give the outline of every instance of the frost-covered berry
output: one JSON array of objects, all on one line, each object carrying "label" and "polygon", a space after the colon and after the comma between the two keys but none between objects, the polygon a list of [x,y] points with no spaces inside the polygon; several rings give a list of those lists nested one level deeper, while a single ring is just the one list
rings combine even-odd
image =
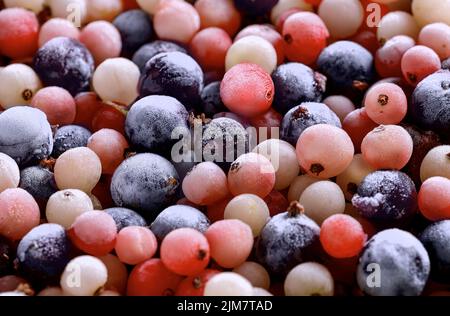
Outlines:
[{"label": "frost-covered berry", "polygon": [[366,293],[372,296],[419,296],[422,292],[428,279],[430,271],[430,260],[426,250],[417,238],[408,232],[397,229],[391,229],[380,232],[369,240],[360,258],[357,273],[357,280],[360,288]]}]

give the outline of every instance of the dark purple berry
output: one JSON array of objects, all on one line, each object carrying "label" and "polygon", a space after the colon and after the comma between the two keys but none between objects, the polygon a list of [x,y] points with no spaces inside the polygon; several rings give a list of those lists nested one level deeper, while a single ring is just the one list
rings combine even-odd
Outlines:
[{"label": "dark purple berry", "polygon": [[419,83],[413,93],[410,108],[410,113],[414,121],[421,127],[427,130],[431,130],[438,133],[449,136],[450,132],[450,71],[446,70],[442,70],[429,76]]},{"label": "dark purple berry", "polygon": [[177,44],[167,41],[158,40],[144,45],[140,48],[137,51],[134,55],[132,60],[139,68],[143,73],[146,64],[149,60],[160,53],[173,52],[177,51],[183,53],[188,53],[185,49]]},{"label": "dark purple berry", "polygon": [[294,107],[305,102],[321,102],[326,88],[326,78],[318,73],[315,72],[307,66],[300,63],[288,63],[279,66],[273,73],[272,78],[274,83],[276,94],[275,92],[273,107],[280,113],[285,114]]},{"label": "dark purple berry", "polygon": [[73,95],[89,89],[90,83],[94,70],[94,61],[92,56],[85,46],[76,40],[64,37],[58,37],[49,41],[39,49],[34,58],[34,68],[41,79],[46,86],[58,86],[66,89]]},{"label": "dark purple berry", "polygon": [[280,276],[285,275],[295,266],[309,259],[316,249],[320,233],[320,227],[312,220],[301,212],[301,207],[299,204],[291,205],[289,211],[275,216],[269,221],[263,229],[257,241],[256,248],[256,259],[267,268],[269,272]]},{"label": "dark purple berry", "polygon": [[151,40],[153,33],[153,25],[150,17],[144,10],[129,10],[118,15],[113,22],[114,26],[117,28],[121,35],[122,43],[122,55],[129,56],[136,52],[141,46],[147,43]]},{"label": "dark purple berry", "polygon": [[440,283],[450,284],[450,220],[446,220],[434,223],[427,227],[420,236],[420,239],[428,252],[431,262],[431,277]]},{"label": "dark purple berry", "polygon": [[150,95],[165,95],[174,97],[183,104],[190,110],[198,105],[200,101],[200,95],[203,88],[203,73],[197,62],[191,57],[183,53],[177,52],[170,52],[168,53],[162,53],[155,56],[147,63],[139,81],[138,87],[141,98]]},{"label": "dark purple berry", "polygon": [[280,136],[282,140],[284,140],[290,143],[294,146],[296,146],[298,139],[303,132],[305,130],[309,127],[319,124],[329,124],[341,128],[342,126],[339,118],[329,107],[324,104],[320,103],[307,102],[292,108],[284,117],[281,124]]},{"label": "dark purple berry", "polygon": [[374,296],[419,296],[422,292],[427,282],[430,271],[430,260],[426,250],[417,238],[408,232],[397,229],[389,229],[381,232],[372,237],[367,243],[359,260],[359,264],[357,270],[357,280],[360,288],[367,294]]},{"label": "dark purple berry", "polygon": [[209,220],[203,213],[196,209],[192,207],[183,205],[176,205],[169,207],[162,211],[150,226],[150,228],[157,238],[162,241],[167,234],[176,229],[183,228],[190,228],[195,229],[203,233],[206,231],[210,224]]},{"label": "dark purple berry", "polygon": [[417,212],[417,192],[414,183],[409,176],[402,172],[396,171],[377,171],[367,175],[359,186],[356,194],[352,200],[353,205],[362,216],[371,220],[385,224],[392,224],[409,218]]}]

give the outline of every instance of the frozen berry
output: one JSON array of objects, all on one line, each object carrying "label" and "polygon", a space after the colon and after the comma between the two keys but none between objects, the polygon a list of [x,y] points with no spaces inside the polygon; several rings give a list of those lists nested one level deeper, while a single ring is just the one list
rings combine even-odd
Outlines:
[{"label": "frozen berry", "polygon": [[415,121],[423,128],[432,130],[443,135],[448,135],[450,132],[450,116],[449,112],[450,104],[448,101],[450,94],[450,72],[445,70],[431,75],[418,84],[413,94],[410,109],[411,114]]},{"label": "frozen berry", "polygon": [[[428,279],[430,271],[430,260],[427,252],[419,240],[409,233],[398,229],[391,229],[380,232],[369,240],[360,258],[357,273],[357,280],[360,287],[364,292],[372,296],[419,296],[422,292]],[[381,280],[377,277],[381,276]]]},{"label": "frozen berry", "polygon": [[23,237],[18,246],[17,252],[17,256],[21,273],[29,279],[41,282],[53,282],[57,280],[64,269],[69,260],[70,243],[63,227],[56,224],[43,224],[31,230],[28,234]]},{"label": "frozen berry", "polygon": [[209,226],[209,221],[207,217],[201,212],[193,207],[182,205],[176,205],[167,208],[158,215],[151,225],[150,228],[155,235],[160,241],[164,239],[167,234],[174,230],[181,228],[190,228],[198,230],[200,232],[204,233]]},{"label": "frozen berry", "polygon": [[450,281],[450,250],[449,246],[450,234],[450,221],[448,220],[438,222],[434,223],[427,227],[421,234],[419,238],[428,252],[431,262],[431,277],[442,284],[442,282],[449,283]]},{"label": "frozen berry", "polygon": [[326,78],[305,65],[298,63],[287,63],[282,65],[281,65],[273,72],[272,77],[276,91],[273,105],[276,110],[283,114],[302,103],[307,102],[321,102],[326,86]]},{"label": "frozen berry", "polygon": [[200,99],[200,94],[203,87],[203,73],[200,67],[194,59],[184,53],[178,52],[159,53],[147,62],[140,79],[138,87],[141,97],[152,95],[167,95],[175,98],[190,109],[196,106]]},{"label": "frozen berry", "polygon": [[352,200],[353,206],[358,210],[360,214],[369,219],[380,222],[395,223],[408,218],[415,214],[417,210],[417,193],[413,181],[404,173],[396,171],[377,171],[370,174],[363,180],[358,188],[357,193]]},{"label": "frozen berry", "polygon": [[155,154],[146,153],[148,154],[140,154],[127,159],[117,168],[114,174],[111,185],[111,191],[112,197],[117,206],[122,207],[128,207],[139,212],[146,218],[153,218],[169,204],[174,200],[179,184],[179,180],[177,172],[171,163],[162,157]]},{"label": "frozen berry", "polygon": [[319,124],[329,124],[340,128],[341,124],[339,119],[333,111],[323,103],[306,102],[292,108],[284,117],[282,121],[280,135],[282,139],[290,143],[291,145],[296,146],[298,140],[302,133],[309,127]]},{"label": "frozen berry", "polygon": [[34,58],[34,68],[45,85],[50,86],[59,86],[66,89],[73,95],[88,89],[90,84],[94,70],[94,61],[92,56],[85,46],[76,40],[65,37],[59,37],[51,40],[41,47],[36,54]]},{"label": "frozen berry", "polygon": [[301,214],[303,209],[298,202],[294,202],[289,208],[288,212],[282,213],[273,217],[266,225],[263,229],[256,245],[256,256],[259,262],[263,264],[268,270],[271,273],[279,275],[287,274],[294,266],[308,259],[308,256],[318,242],[320,230],[319,226],[305,215]]}]

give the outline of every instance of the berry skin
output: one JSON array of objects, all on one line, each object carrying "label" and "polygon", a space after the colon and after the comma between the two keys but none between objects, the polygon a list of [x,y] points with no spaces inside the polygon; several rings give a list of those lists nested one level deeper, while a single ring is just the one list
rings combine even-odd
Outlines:
[{"label": "berry skin", "polygon": [[166,267],[170,270],[180,275],[192,276],[202,272],[208,265],[210,257],[210,248],[206,237],[201,233],[196,230],[189,228],[180,228],[169,233],[163,240],[161,244],[161,259]]},{"label": "berry skin", "polygon": [[7,189],[18,188],[21,178],[20,170],[16,162],[12,158],[5,154],[0,153],[0,193]]},{"label": "berry skin", "polygon": [[426,180],[422,185],[419,192],[418,198],[419,208],[422,214],[428,219],[434,221],[442,220],[446,219],[450,219],[450,179],[442,177],[433,177]]},{"label": "berry skin", "polygon": [[344,120],[342,124],[343,128],[348,134],[352,140],[354,146],[357,153],[361,152],[361,145],[363,140],[368,133],[375,129],[378,125],[370,119],[365,108],[360,108],[362,109],[357,109],[349,113]]},{"label": "berry skin", "polygon": [[102,129],[106,128],[115,130],[121,134],[125,134],[125,125],[126,117],[122,107],[115,105],[107,104],[103,104],[96,112],[92,119],[91,123],[93,132],[96,132]]},{"label": "berry skin", "polygon": [[232,41],[229,35],[222,29],[213,27],[215,28],[206,28],[197,33],[190,42],[190,50],[193,57],[197,60],[204,70],[214,70],[223,71],[225,68],[225,60],[227,52],[232,44]]},{"label": "berry skin", "polygon": [[368,115],[376,124],[397,124],[401,122],[406,115],[408,106],[407,102],[407,98],[401,87],[391,83],[380,83],[371,88],[366,95],[365,100],[365,107]]},{"label": "berry skin", "polygon": [[241,38],[233,43],[226,53],[225,67],[227,71],[237,64],[250,62],[257,65],[264,69],[270,75],[276,67],[277,63],[277,57],[276,52],[273,46],[270,42],[259,36],[252,35]]},{"label": "berry skin", "polygon": [[88,139],[92,136],[91,132],[85,128],[77,125],[68,125],[60,128],[56,131],[54,138],[54,144],[53,148],[52,157],[57,158],[65,152],[71,149],[79,147],[86,147],[88,143]]},{"label": "berry skin", "polygon": [[319,124],[307,128],[299,137],[296,147],[297,156],[300,166],[311,176],[322,179],[326,179],[334,177],[344,172],[351,163],[354,155],[354,148],[351,140],[347,133],[341,129],[332,125],[323,124]]},{"label": "berry skin", "polygon": [[51,195],[57,191],[57,188],[53,172],[43,167],[39,166],[34,166],[23,169],[20,174],[20,182],[19,187],[25,190],[29,193],[38,201],[45,201],[49,199]]},{"label": "berry skin", "polygon": [[381,125],[366,135],[361,145],[361,151],[366,162],[372,167],[376,169],[389,169],[400,170],[407,165],[412,156],[413,150],[413,140],[407,131],[403,128],[397,125]]},{"label": "berry skin", "polygon": [[116,208],[111,208],[103,210],[111,216],[114,220],[116,224],[117,232],[120,232],[124,228],[130,226],[138,226],[143,227],[148,226],[144,218],[134,211],[126,208],[114,207]]},{"label": "berry skin", "polygon": [[185,49],[177,44],[167,41],[157,40],[150,43],[146,44],[139,48],[133,56],[132,60],[139,68],[142,73],[148,60],[161,53],[175,52],[175,51],[187,54],[187,52]]},{"label": "berry skin", "polygon": [[221,83],[221,98],[226,107],[233,112],[244,117],[251,118],[267,112],[272,104],[274,96],[274,84],[271,77],[266,71],[256,64],[242,63],[234,66],[226,73]]},{"label": "berry skin", "polygon": [[22,239],[30,230],[39,225],[40,217],[39,207],[31,195],[23,189],[17,188],[15,189],[8,189],[0,193],[0,235],[10,240],[14,241]]},{"label": "berry skin", "polygon": [[35,280],[39,282],[53,282],[57,280],[69,261],[70,243],[63,227],[56,224],[43,224],[36,227],[23,237],[18,246],[17,252],[17,256],[21,273],[29,279]]},{"label": "berry skin", "polygon": [[[420,171],[422,163],[427,154],[434,148],[442,144],[439,135],[431,131],[424,131],[412,125],[402,125],[412,138],[414,146],[412,157],[407,165],[404,169],[404,172],[407,173],[416,184],[418,188],[422,182],[420,178]],[[436,167],[439,168],[436,164],[432,164]]]},{"label": "berry skin", "polygon": [[47,87],[38,91],[31,101],[31,106],[32,106],[41,110],[46,114],[48,120],[51,125],[64,125],[71,124],[74,122],[76,115],[76,104],[73,98],[67,90],[59,87]]},{"label": "berry skin", "polygon": [[208,117],[213,117],[214,115],[227,110],[225,106],[222,101],[220,94],[220,89],[221,81],[216,81],[211,83],[204,87],[201,94],[201,104],[202,112]]},{"label": "berry skin", "polygon": [[228,196],[227,177],[223,170],[218,166],[212,162],[204,162],[194,166],[184,179],[182,185],[183,192],[187,199],[198,205],[211,205],[223,199]]},{"label": "berry skin", "polygon": [[210,27],[217,27],[221,28],[227,32],[230,36],[234,36],[240,27],[242,18],[240,12],[236,8],[233,1],[227,0],[199,0],[194,3],[195,8],[198,12],[201,20],[201,25],[202,29]]},{"label": "berry skin", "polygon": [[139,212],[145,218],[151,219],[157,216],[161,210],[173,202],[179,185],[179,178],[175,169],[171,163],[164,158],[155,154],[146,153],[148,154],[139,154],[124,161],[116,170],[112,178],[111,189],[112,198],[117,206],[130,208]]},{"label": "berry skin", "polygon": [[172,133],[175,129],[188,130],[188,113],[183,105],[173,97],[152,95],[141,99],[137,102],[133,104],[127,116],[125,123],[125,130],[127,135],[131,142],[135,147],[154,152],[164,152],[171,149],[178,139],[171,139]]},{"label": "berry skin", "polygon": [[36,52],[38,45],[39,23],[34,13],[21,8],[8,8],[0,11],[0,54],[12,58],[20,58],[31,57]]},{"label": "berry skin", "polygon": [[334,292],[334,281],[332,275],[325,266],[314,262],[307,262],[299,265],[292,269],[286,277],[284,284],[284,289],[286,296],[333,296]]},{"label": "berry skin", "polygon": [[410,109],[411,115],[414,120],[420,127],[434,131],[443,135],[448,135],[450,132],[450,104],[448,101],[450,94],[450,71],[444,70],[433,74],[426,78],[418,84],[413,93]]},{"label": "berry skin", "polygon": [[208,229],[209,225],[209,220],[202,212],[190,206],[180,205],[175,205],[167,208],[159,214],[150,226],[150,228],[160,242],[166,237],[166,235],[174,230],[182,228],[188,228],[195,229],[203,234]]},{"label": "berry skin", "polygon": [[[108,276],[108,271],[104,263],[99,259],[93,256],[83,255],[74,258],[67,264],[61,276],[60,285],[65,295],[76,296],[93,296],[106,284]],[[80,286],[74,286],[73,277],[74,271],[79,271],[78,278]]]},{"label": "berry skin", "polygon": [[273,189],[275,185],[275,170],[270,161],[262,155],[255,153],[249,153],[241,156],[232,164],[228,173],[228,187],[230,192],[235,196],[246,193],[256,195],[262,198],[266,197]]},{"label": "berry skin", "polygon": [[171,96],[177,99],[189,109],[196,106],[200,99],[200,94],[203,87],[203,73],[200,67],[194,59],[184,53],[178,52],[169,52],[167,53],[161,53],[155,56],[146,64],[139,81],[138,88],[141,98],[150,95],[164,95]]},{"label": "berry skin", "polygon": [[[214,119],[205,125],[203,126],[202,143],[203,161],[210,161],[214,162],[221,167],[224,171],[228,171],[232,163],[240,156],[248,151],[249,141],[249,136],[245,128],[237,120],[226,117],[222,117]],[[216,155],[216,151],[221,152],[215,148],[219,148],[219,146],[222,146],[222,155]]]},{"label": "berry skin", "polygon": [[184,279],[179,285],[176,291],[175,296],[204,296],[204,290],[206,283],[214,276],[221,272],[220,271],[211,269],[207,269],[195,276],[191,276]]},{"label": "berry skin", "polygon": [[113,22],[113,24],[118,30],[121,36],[122,42],[122,55],[129,56],[136,52],[138,49],[151,40],[153,33],[153,28],[151,19],[147,13],[141,10],[130,10],[124,12],[117,16]]},{"label": "berry skin", "polygon": [[16,161],[19,166],[25,166],[33,163],[48,157],[53,148],[53,137],[51,128],[44,113],[40,110],[29,107],[21,106],[8,109],[0,114],[0,124],[2,131],[0,135],[0,152],[5,153]]},{"label": "berry skin", "polygon": [[179,285],[183,278],[167,269],[160,259],[150,259],[134,267],[128,279],[127,292],[127,296],[173,296],[177,287]]},{"label": "berry skin", "polygon": [[357,193],[352,200],[353,205],[363,217],[376,221],[384,223],[395,223],[408,218],[415,214],[417,210],[417,193],[413,181],[404,173],[397,171],[377,171],[368,175],[359,186]]},{"label": "berry skin", "polygon": [[263,264],[271,274],[280,275],[285,275],[295,266],[303,261],[307,260],[312,251],[319,240],[320,228],[316,223],[301,213],[301,207],[298,202],[291,205],[288,212],[282,213],[275,216],[269,221],[263,229],[256,245],[256,257],[259,263]]},{"label": "berry skin", "polygon": [[156,252],[158,244],[155,236],[148,228],[137,226],[129,226],[121,230],[117,235],[116,243],[114,248],[120,260],[126,264],[135,265],[153,257]]},{"label": "berry skin", "polygon": [[257,1],[249,0],[234,0],[234,3],[237,9],[246,14],[252,16],[256,16],[263,15],[271,11],[274,6],[278,3],[278,0],[261,0]]},{"label": "berry skin", "polygon": [[372,82],[374,74],[372,54],[361,46],[355,43],[347,41],[340,41],[332,44],[325,48],[320,55],[317,61],[319,71],[327,77],[330,84],[334,87],[342,89],[360,89]]},{"label": "berry skin", "polygon": [[281,65],[273,72],[272,77],[276,93],[275,94],[273,108],[283,114],[285,114],[294,107],[305,102],[321,102],[326,86],[326,78],[313,70],[307,66],[300,63],[287,63],[282,65]]},{"label": "berry skin", "polygon": [[88,89],[94,70],[94,61],[92,56],[85,46],[76,40],[64,37],[59,37],[51,40],[44,45],[39,49],[34,57],[33,65],[35,70],[43,82],[47,86],[58,86],[64,88],[73,95]]},{"label": "berry skin", "polygon": [[123,135],[116,131],[111,129],[103,129],[93,134],[88,140],[87,147],[96,153],[99,158],[100,158],[102,166],[102,174],[107,174],[112,175],[116,169],[124,159],[126,151],[129,147],[128,143]]},{"label": "berry skin", "polygon": [[32,103],[33,98],[36,94],[42,88],[42,84],[39,78],[32,68],[26,65],[16,63],[18,64],[11,64],[2,69],[0,76],[0,82],[7,83],[0,86],[0,103],[4,109],[6,109],[20,105],[28,105]]},{"label": "berry skin", "polygon": [[431,277],[440,283],[446,283],[450,282],[450,250],[449,246],[450,234],[450,220],[443,220],[445,221],[436,222],[427,227],[421,234],[419,238],[422,243],[428,252],[431,260]]},{"label": "berry skin", "polygon": [[329,107],[322,103],[309,102],[305,102],[291,109],[284,117],[282,121],[280,135],[282,140],[288,141],[291,145],[296,146],[298,140],[302,133],[309,127],[319,124],[329,124],[340,128],[341,124],[339,119],[335,113],[331,111]]},{"label": "berry skin", "polygon": [[109,214],[101,211],[88,211],[77,217],[68,231],[68,235],[75,246],[79,249],[91,255],[100,256],[108,254],[114,247],[116,240],[117,233],[115,221],[113,219]]},{"label": "berry skin", "polygon": [[367,236],[364,232],[363,228],[359,222],[349,215],[340,214],[338,215],[334,215],[325,220],[321,225],[320,238],[321,243],[327,253],[333,257],[338,258],[351,258],[357,256],[362,250],[367,239]]},{"label": "berry skin", "polygon": [[96,65],[100,65],[104,61],[109,58],[114,58],[119,56],[122,48],[121,35],[114,25],[106,21],[96,21],[90,23],[84,27],[80,34],[79,40],[91,53],[94,59]]},{"label": "berry skin", "polygon": [[415,41],[411,37],[403,35],[399,35],[390,39],[379,49],[377,51],[375,55],[375,66],[377,71],[380,76],[384,78],[393,77],[402,77],[401,64],[401,60],[405,52],[411,48],[415,46]]},{"label": "berry skin", "polygon": [[401,63],[401,67],[404,79],[411,85],[415,86],[424,79],[428,76],[441,69],[441,62],[439,56],[431,49],[425,46],[418,45],[413,47],[406,51],[402,58]]},{"label": "berry skin", "polygon": [[64,18],[52,18],[43,24],[40,29],[39,36],[39,47],[42,47],[46,43],[52,39],[58,37],[65,37],[72,38],[79,41],[80,33],[78,28],[70,21]]},{"label": "berry skin", "polygon": [[206,230],[205,235],[208,241],[210,248],[210,254],[212,259],[223,268],[234,268],[240,265],[246,261],[252,249],[254,240],[251,228],[242,221],[234,219],[227,220],[221,220],[214,223]]},{"label": "berry skin", "polygon": [[[360,288],[366,293],[372,296],[418,296],[422,293],[428,278],[430,271],[430,260],[427,252],[419,240],[409,233],[398,229],[385,230],[377,234],[369,240],[359,260],[357,271],[357,280]],[[381,282],[379,287],[371,287],[367,281],[369,276],[373,271],[373,267],[369,266],[371,264],[378,264],[381,273],[388,282]]]},{"label": "berry skin", "polygon": [[253,35],[258,36],[263,38],[272,44],[277,54],[277,61],[278,65],[283,64],[285,57],[284,52],[284,48],[283,39],[279,33],[271,26],[267,24],[262,25],[260,24],[255,24],[248,26],[243,29],[236,35],[235,40],[236,41],[244,37]]},{"label": "berry skin", "polygon": [[330,34],[325,24],[319,16],[310,12],[298,12],[300,13],[295,13],[288,17],[284,23],[282,33],[284,41],[284,47],[286,55],[289,60],[309,65],[313,65],[316,61],[323,49],[325,49],[327,45],[327,40]]}]

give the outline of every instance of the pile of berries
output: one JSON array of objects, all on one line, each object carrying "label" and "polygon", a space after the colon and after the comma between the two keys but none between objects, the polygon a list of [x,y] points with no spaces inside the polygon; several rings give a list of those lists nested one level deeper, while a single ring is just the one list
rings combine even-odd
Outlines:
[{"label": "pile of berries", "polygon": [[249,296],[450,295],[450,0],[33,0],[2,0],[0,7],[0,295],[84,296],[157,295],[198,296]]}]

